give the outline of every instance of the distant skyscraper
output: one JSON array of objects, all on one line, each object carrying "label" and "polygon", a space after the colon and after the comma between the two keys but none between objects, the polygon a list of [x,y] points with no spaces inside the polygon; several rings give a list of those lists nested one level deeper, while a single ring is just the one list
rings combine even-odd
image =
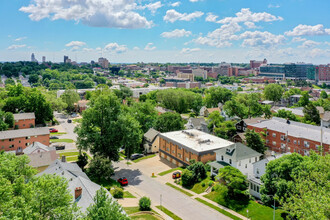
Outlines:
[{"label": "distant skyscraper", "polygon": [[67,62],[69,58],[68,56],[64,56],[64,63],[68,63]]},{"label": "distant skyscraper", "polygon": [[109,68],[109,61],[105,58],[102,57],[98,59],[98,63],[101,67],[105,69],[108,68]]},{"label": "distant skyscraper", "polygon": [[32,53],[31,56],[31,62],[38,62],[36,58],[35,57],[34,53]]},{"label": "distant skyscraper", "polygon": [[44,55],[42,58],[42,62],[45,63],[46,61],[46,57]]}]

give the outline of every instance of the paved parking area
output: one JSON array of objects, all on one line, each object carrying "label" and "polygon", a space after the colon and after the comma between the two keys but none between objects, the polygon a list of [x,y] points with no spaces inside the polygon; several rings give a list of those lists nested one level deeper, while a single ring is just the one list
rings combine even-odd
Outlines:
[{"label": "paved parking area", "polygon": [[159,157],[159,154],[155,155],[157,156],[148,159],[142,160],[137,163],[132,162],[132,165],[130,165],[135,167],[133,168],[138,168],[141,172],[145,174],[145,175],[152,176],[152,172],[153,173],[156,175],[159,173],[173,168],[176,167],[175,165],[164,159]]}]

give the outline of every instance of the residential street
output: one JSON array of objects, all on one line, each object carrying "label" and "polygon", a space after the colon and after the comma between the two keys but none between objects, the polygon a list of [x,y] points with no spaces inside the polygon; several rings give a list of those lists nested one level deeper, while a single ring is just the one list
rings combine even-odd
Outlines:
[{"label": "residential street", "polygon": [[162,204],[162,205],[183,219],[192,220],[200,220],[207,219],[212,220],[227,219],[231,219],[226,216],[212,209],[174,189],[166,185],[156,178],[151,178],[147,172],[143,172],[140,168],[144,168],[138,163],[133,163],[130,165],[125,164],[126,160],[114,164],[115,172],[115,176],[112,178],[116,179],[120,177],[126,177],[129,182],[129,188],[141,196],[148,196],[152,201],[152,205],[160,205],[160,199]]}]

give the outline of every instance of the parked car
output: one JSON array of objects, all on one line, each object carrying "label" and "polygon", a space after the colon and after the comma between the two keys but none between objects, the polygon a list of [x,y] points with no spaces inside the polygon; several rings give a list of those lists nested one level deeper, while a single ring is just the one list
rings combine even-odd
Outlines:
[{"label": "parked car", "polygon": [[67,120],[68,123],[72,123],[72,120],[70,119]]},{"label": "parked car", "polygon": [[59,137],[55,136],[50,136],[50,139],[59,139]]},{"label": "parked car", "polygon": [[130,158],[131,160],[135,160],[139,158],[144,157],[144,155],[143,154],[135,153],[137,154],[132,154]]},{"label": "parked car", "polygon": [[55,145],[55,149],[58,150],[65,150],[65,145]]},{"label": "parked car", "polygon": [[128,185],[128,181],[127,178],[123,177],[121,178],[120,178],[116,181],[122,185],[120,186],[124,186]]},{"label": "parked car", "polygon": [[79,116],[75,113],[73,113],[72,112],[71,117],[76,118],[74,117],[78,117]]},{"label": "parked car", "polygon": [[181,177],[181,172],[177,171],[173,173],[172,176],[173,179],[176,179]]},{"label": "parked car", "polygon": [[49,131],[52,133],[58,132],[58,130],[54,128],[50,128]]}]

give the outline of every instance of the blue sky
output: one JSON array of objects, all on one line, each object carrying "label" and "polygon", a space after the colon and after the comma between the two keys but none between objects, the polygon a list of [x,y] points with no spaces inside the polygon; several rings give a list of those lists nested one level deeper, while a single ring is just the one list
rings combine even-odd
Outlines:
[{"label": "blue sky", "polygon": [[55,0],[1,0],[0,5],[0,18],[2,22],[0,34],[0,61],[6,61],[29,60],[33,51],[39,61],[43,55],[49,60],[58,62],[63,60],[63,55],[69,55],[71,59],[79,62],[95,60],[101,56],[106,57],[112,62],[247,62],[251,59],[260,59],[267,58],[270,63],[297,62],[330,63],[330,0],[180,0]]}]

